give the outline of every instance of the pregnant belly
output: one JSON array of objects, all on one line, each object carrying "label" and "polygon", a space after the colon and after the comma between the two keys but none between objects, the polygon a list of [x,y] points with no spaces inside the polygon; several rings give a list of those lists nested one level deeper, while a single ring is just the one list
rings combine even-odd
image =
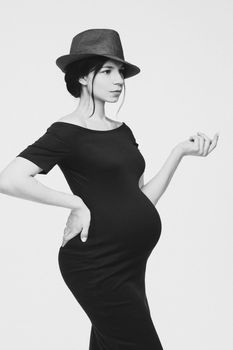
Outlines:
[{"label": "pregnant belly", "polygon": [[95,210],[93,227],[90,233],[93,240],[97,240],[100,245],[111,245],[117,249],[131,251],[137,253],[147,250],[148,251],[152,250],[158,241],[161,234],[162,226],[160,216],[156,208],[146,195],[141,191],[132,197],[125,198],[122,200],[114,200],[110,203],[102,203],[102,206]]}]

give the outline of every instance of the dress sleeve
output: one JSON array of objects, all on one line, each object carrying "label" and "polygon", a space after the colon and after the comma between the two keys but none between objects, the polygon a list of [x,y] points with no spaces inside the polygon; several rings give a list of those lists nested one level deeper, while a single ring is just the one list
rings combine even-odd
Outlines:
[{"label": "dress sleeve", "polygon": [[133,144],[134,144],[138,149],[139,145],[136,140],[136,138],[131,128],[129,128],[132,139]]},{"label": "dress sleeve", "polygon": [[32,162],[38,166],[43,170],[38,174],[47,174],[57,163],[62,161],[66,157],[70,154],[70,148],[68,144],[59,136],[53,131],[48,128],[46,132],[38,139],[33,143],[28,146],[15,157],[22,157]]}]

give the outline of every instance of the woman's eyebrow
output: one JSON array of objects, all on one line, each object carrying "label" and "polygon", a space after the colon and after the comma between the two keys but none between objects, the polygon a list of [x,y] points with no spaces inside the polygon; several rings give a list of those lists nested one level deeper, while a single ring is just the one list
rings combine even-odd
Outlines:
[{"label": "woman's eyebrow", "polygon": [[[106,65],[108,66],[104,66],[101,68],[114,68],[114,66],[110,65]],[[124,66],[122,65],[118,68],[122,68]]]}]

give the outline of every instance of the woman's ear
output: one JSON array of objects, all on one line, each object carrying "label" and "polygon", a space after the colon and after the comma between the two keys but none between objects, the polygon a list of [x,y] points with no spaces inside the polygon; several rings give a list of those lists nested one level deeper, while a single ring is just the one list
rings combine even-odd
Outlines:
[{"label": "woman's ear", "polygon": [[80,84],[85,85],[87,85],[88,81],[87,83],[87,77],[80,77],[82,78],[78,78],[80,79],[78,80]]}]

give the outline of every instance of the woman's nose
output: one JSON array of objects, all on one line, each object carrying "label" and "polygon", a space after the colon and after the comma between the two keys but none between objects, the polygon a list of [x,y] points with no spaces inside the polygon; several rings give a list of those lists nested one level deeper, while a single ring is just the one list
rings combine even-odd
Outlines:
[{"label": "woman's nose", "polygon": [[117,73],[113,75],[113,83],[115,84],[119,83],[122,84],[124,80],[124,78],[121,73],[117,72]]}]

